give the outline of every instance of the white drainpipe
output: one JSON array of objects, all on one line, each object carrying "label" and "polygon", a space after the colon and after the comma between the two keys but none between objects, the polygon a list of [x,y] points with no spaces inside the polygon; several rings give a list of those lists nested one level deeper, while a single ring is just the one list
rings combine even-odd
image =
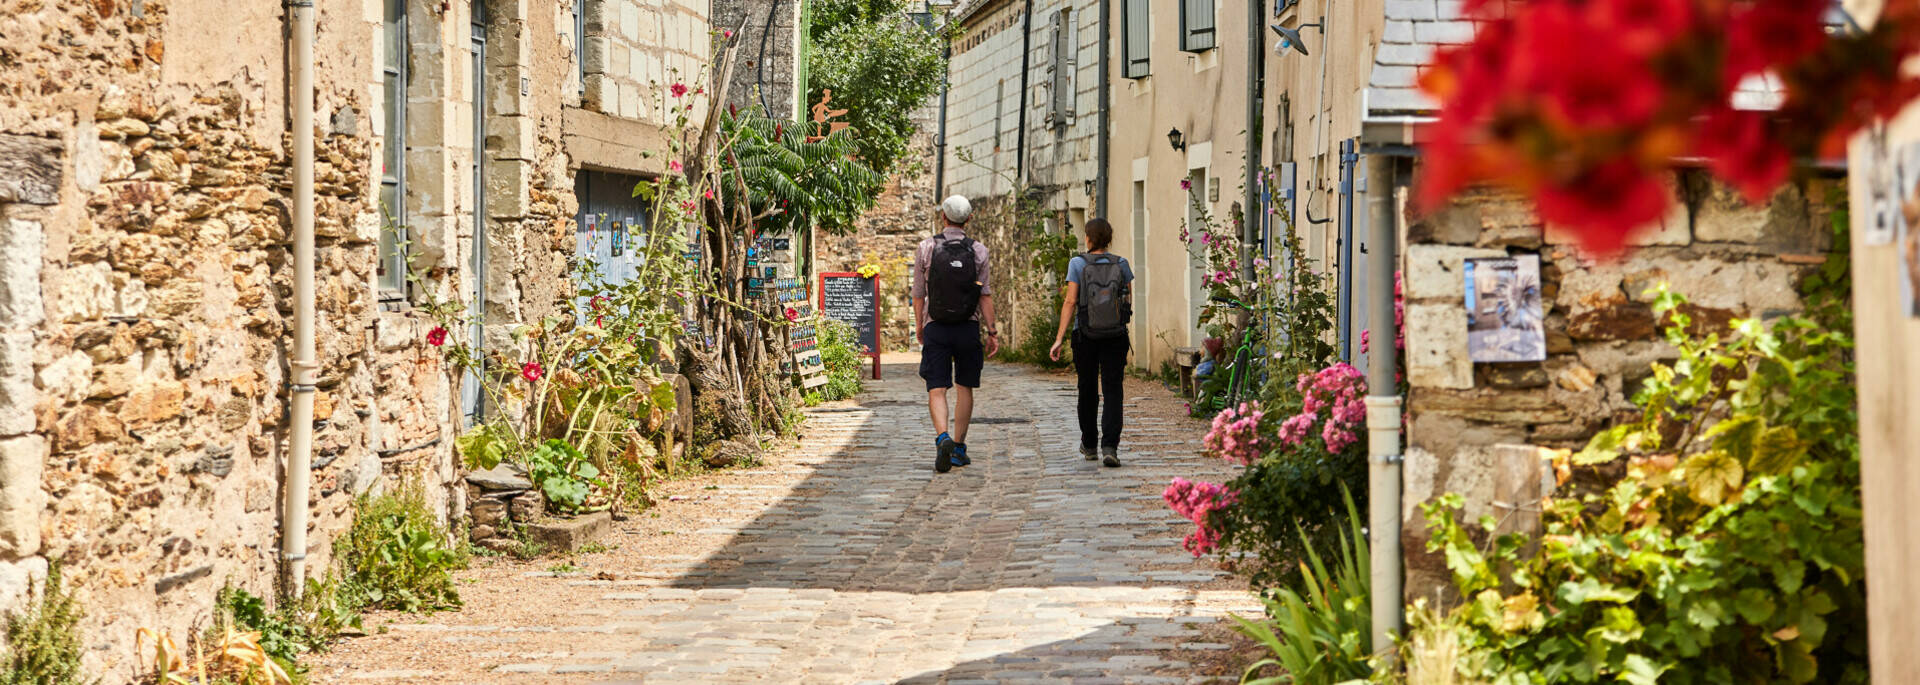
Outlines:
[{"label": "white drainpipe", "polygon": [[314,406],[314,398],[317,366],[315,359],[314,149],[313,50],[315,31],[315,11],[312,0],[290,0],[287,7],[292,25],[291,70],[294,200],[293,204],[294,300],[295,314],[290,393],[292,403],[290,444],[283,487],[282,531],[282,552],[291,597],[303,592]]}]

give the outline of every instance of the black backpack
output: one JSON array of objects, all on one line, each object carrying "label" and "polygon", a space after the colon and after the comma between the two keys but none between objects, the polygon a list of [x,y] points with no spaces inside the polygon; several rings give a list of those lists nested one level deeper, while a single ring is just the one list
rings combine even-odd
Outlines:
[{"label": "black backpack", "polygon": [[1081,334],[1091,339],[1108,339],[1126,335],[1131,312],[1126,296],[1128,287],[1123,269],[1124,259],[1115,255],[1086,253],[1079,256],[1084,260],[1079,293]]},{"label": "black backpack", "polygon": [[927,267],[927,314],[934,321],[945,323],[964,323],[970,321],[977,307],[982,287],[978,280],[978,265],[973,247],[974,240],[963,237],[958,239],[945,239],[934,249]]}]

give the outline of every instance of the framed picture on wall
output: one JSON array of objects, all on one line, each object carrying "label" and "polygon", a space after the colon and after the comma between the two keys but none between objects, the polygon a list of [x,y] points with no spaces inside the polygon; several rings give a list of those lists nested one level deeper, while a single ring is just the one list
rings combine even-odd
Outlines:
[{"label": "framed picture on wall", "polygon": [[1472,362],[1520,362],[1543,361],[1546,356],[1539,256],[1530,254],[1503,258],[1466,259],[1464,271],[1469,353]]}]

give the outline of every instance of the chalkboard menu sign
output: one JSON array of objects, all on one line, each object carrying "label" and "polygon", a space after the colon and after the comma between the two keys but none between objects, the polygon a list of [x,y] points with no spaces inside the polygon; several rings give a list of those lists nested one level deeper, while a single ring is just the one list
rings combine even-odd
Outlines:
[{"label": "chalkboard menu sign", "polygon": [[878,332],[880,317],[879,278],[865,278],[856,273],[820,273],[819,310],[824,317],[847,323],[856,330],[856,339],[873,359],[873,373],[876,380],[881,376],[879,363],[881,348]]}]

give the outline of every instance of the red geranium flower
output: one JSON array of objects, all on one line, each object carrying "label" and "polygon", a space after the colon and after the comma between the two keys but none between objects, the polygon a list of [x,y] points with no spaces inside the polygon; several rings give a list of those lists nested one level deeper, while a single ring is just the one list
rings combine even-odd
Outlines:
[{"label": "red geranium flower", "polygon": [[426,334],[426,341],[431,345],[437,347],[444,345],[448,331],[444,328],[439,326],[435,326]]},{"label": "red geranium flower", "polygon": [[522,365],[521,376],[530,383],[539,381],[544,375],[544,369],[538,362],[528,362]]},{"label": "red geranium flower", "polygon": [[1779,144],[1777,127],[1771,124],[1768,113],[1723,108],[1710,113],[1699,130],[1696,146],[1697,153],[1709,159],[1711,169],[1719,176],[1735,185],[1750,202],[1762,203],[1789,177],[1791,161],[1787,149]]},{"label": "red geranium flower", "polygon": [[1754,3],[1742,11],[1736,11],[1729,20],[1723,89],[1732,90],[1745,75],[1761,72],[1774,65],[1790,63],[1819,50],[1827,38],[1820,18],[1828,4],[1822,0],[1768,0]]},{"label": "red geranium flower", "polygon": [[1665,188],[1652,173],[1626,158],[1599,166],[1571,181],[1541,188],[1536,197],[1540,216],[1546,223],[1585,227],[1578,235],[1583,247],[1601,256],[1615,256],[1625,247],[1628,236],[1661,218],[1672,201]]}]

